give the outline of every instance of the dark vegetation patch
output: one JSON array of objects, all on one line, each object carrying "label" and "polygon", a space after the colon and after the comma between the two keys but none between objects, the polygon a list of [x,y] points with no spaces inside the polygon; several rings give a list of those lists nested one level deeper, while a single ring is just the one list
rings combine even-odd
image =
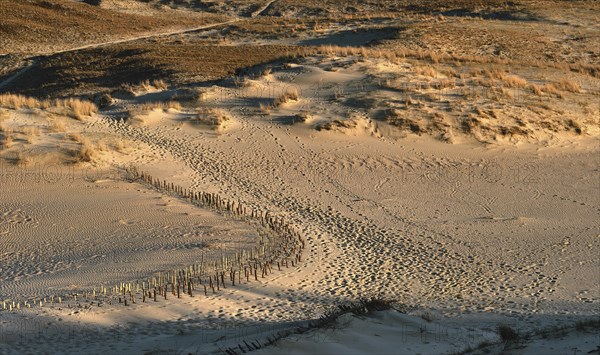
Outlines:
[{"label": "dark vegetation patch", "polygon": [[299,51],[298,47],[277,45],[257,46],[198,46],[182,44],[165,45],[161,44],[125,44],[64,53],[38,59],[30,69],[1,91],[17,93],[38,97],[58,97],[72,95],[88,95],[96,92],[119,88],[122,84],[137,83],[147,80],[162,79],[174,84],[182,84],[223,79],[245,68],[285,58]]}]

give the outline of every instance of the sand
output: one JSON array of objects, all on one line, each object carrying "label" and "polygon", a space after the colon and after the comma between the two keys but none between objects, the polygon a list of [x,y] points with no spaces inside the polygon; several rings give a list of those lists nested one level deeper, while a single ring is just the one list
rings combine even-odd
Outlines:
[{"label": "sand", "polygon": [[[468,96],[453,100],[465,88],[457,84],[445,99],[436,98],[431,88],[411,88],[411,100],[397,84],[432,82],[419,60],[359,54],[338,55],[332,51],[224,80],[197,85],[202,99],[170,107],[143,108],[149,97],[165,102],[173,98],[177,88],[139,88],[128,98],[120,97],[94,115],[74,119],[57,109],[2,109],[2,138],[11,135],[12,145],[1,150],[0,181],[0,353],[238,353],[251,350],[261,353],[497,353],[538,354],[589,353],[600,349],[596,326],[576,326],[577,322],[597,319],[600,300],[597,252],[600,246],[600,206],[597,78],[573,73],[583,85],[579,92],[561,91],[562,98],[544,91],[537,97],[528,85],[520,103],[508,97]],[[119,302],[128,295],[102,296],[102,289],[147,281],[158,274],[260,247],[264,230],[257,221],[206,207],[128,177],[123,168],[132,167],[189,191],[212,193],[262,211],[294,228],[306,244],[298,261],[227,285],[215,291],[197,286],[193,294],[146,300],[135,290],[136,303]],[[362,314],[342,314],[333,325],[292,334],[267,347],[282,332],[304,327],[333,308],[365,298],[393,299],[393,309]],[[565,72],[547,70],[552,74],[522,73],[530,84],[544,79],[557,82]],[[499,325],[509,326],[521,334],[517,341],[507,341],[498,334]],[[277,2],[262,2],[251,16],[264,16]],[[90,159],[81,158],[86,144],[93,152]],[[451,76],[438,67],[440,80]],[[475,73],[473,81],[491,79]],[[212,114],[227,119],[211,121]]]},{"label": "sand", "polygon": [[[257,322],[272,322],[277,329],[289,322],[313,319],[332,305],[372,296],[396,299],[407,305],[432,310],[448,318],[470,313],[510,315],[525,322],[536,315],[588,316],[598,311],[597,272],[598,225],[597,138],[556,137],[556,143],[547,147],[532,144],[483,146],[474,141],[452,145],[428,137],[410,136],[400,140],[387,137],[369,117],[356,118],[357,125],[344,124],[335,129],[314,129],[319,123],[337,116],[342,120],[345,112],[310,94],[311,86],[344,85],[361,78],[360,72],[316,74],[323,70],[311,66],[295,68],[300,98],[273,108],[270,114],[243,114],[249,110],[236,89],[214,86],[206,101],[223,100],[236,124],[222,131],[190,123],[190,114],[175,110],[149,112],[142,122],[117,120],[100,114],[72,124],[92,139],[122,137],[131,144],[126,155],[110,149],[101,153],[95,163],[97,168],[133,164],[153,175],[194,190],[211,191],[267,209],[293,222],[306,238],[308,246],[301,264],[255,282],[248,282],[215,295],[170,299],[157,305],[161,313],[155,313],[152,304],[87,306],[78,312],[55,304],[2,314],[10,319],[3,327],[10,330],[27,319],[62,317],[63,321],[43,329],[37,343],[6,341],[5,351],[36,350],[36,346],[77,351],[83,343],[98,352],[118,349],[121,345],[83,334],[81,342],[54,341],[48,334],[59,325],[82,327],[105,334],[121,333],[130,346],[121,350],[134,352],[167,346],[168,342],[154,339],[153,334],[172,333],[171,324],[184,336],[192,337],[216,319],[250,327]],[[64,179],[51,183],[13,176],[4,185],[3,233],[8,236],[3,247],[3,299],[41,296],[51,290],[88,289],[98,284],[134,280],[157,271],[191,263],[204,251],[203,243],[223,242],[225,248],[252,241],[253,230],[135,183],[123,182],[113,171],[88,182],[77,170],[75,179]],[[307,109],[313,116],[304,122],[286,123],[280,118]],[[275,72],[253,84],[265,88],[278,79],[278,91],[288,87]],[[9,121],[16,126],[36,117],[14,110]],[[328,352],[346,352],[345,348],[332,347]],[[424,348],[424,352],[437,352],[439,348]],[[349,342],[346,338],[336,338],[339,343]],[[295,350],[308,351],[311,345]]]}]

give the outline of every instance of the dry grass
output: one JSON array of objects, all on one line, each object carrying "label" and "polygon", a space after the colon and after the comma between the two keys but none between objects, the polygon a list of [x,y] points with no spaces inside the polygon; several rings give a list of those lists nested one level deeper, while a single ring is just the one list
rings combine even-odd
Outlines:
[{"label": "dry grass", "polygon": [[164,80],[160,79],[155,79],[151,81],[149,80],[145,80],[136,85],[132,84],[122,84],[122,88],[134,94],[136,91],[149,91],[153,89],[164,90],[168,89],[168,85]]},{"label": "dry grass", "polygon": [[435,77],[437,76],[437,72],[433,67],[429,66],[418,66],[414,68],[416,74],[434,78]]},{"label": "dry grass", "polygon": [[193,120],[196,122],[209,125],[215,127],[220,127],[225,123],[231,120],[229,113],[222,109],[216,108],[201,108],[197,110],[197,113]]},{"label": "dry grass", "polygon": [[183,88],[185,89],[180,89],[173,95],[172,99],[179,102],[195,102],[202,101],[206,98],[206,93],[204,90],[197,88]]},{"label": "dry grass", "polygon": [[112,146],[116,151],[121,153],[125,152],[125,151],[127,147],[123,141],[122,140],[118,140],[114,142]]},{"label": "dry grass", "polygon": [[10,116],[9,112],[5,110],[0,110],[0,122],[7,120]]},{"label": "dry grass", "polygon": [[65,132],[66,130],[66,124],[64,120],[62,119],[56,118],[56,120],[55,118],[50,126],[50,131],[53,132]]},{"label": "dry grass", "polygon": [[11,131],[13,130],[1,123],[0,124],[0,132],[3,132],[5,134],[13,132]]},{"label": "dry grass", "polygon": [[67,111],[71,117],[81,120],[85,116],[91,116],[92,114],[97,112],[97,107],[91,102],[74,98],[53,100],[54,101],[44,100],[41,101],[34,98],[16,94],[0,94],[0,107],[5,107],[13,109],[19,109],[23,108],[34,109],[39,109],[58,108]]},{"label": "dry grass", "polygon": [[291,88],[287,88],[286,91],[274,99],[273,104],[274,107],[277,107],[283,104],[287,103],[291,101],[298,101],[299,99],[299,93],[297,89],[298,88],[292,87]]},{"label": "dry grass", "polygon": [[75,142],[81,143],[84,139],[80,133],[76,132],[70,132],[65,135],[65,138],[69,139]]},{"label": "dry grass", "polygon": [[69,116],[75,119],[79,120],[83,120],[83,116],[90,116],[97,112],[97,108],[95,104],[91,102],[72,98],[68,98],[70,99],[55,100],[53,106],[59,108],[67,110]]},{"label": "dry grass", "polygon": [[2,141],[2,148],[5,149],[10,149],[13,145],[14,141],[13,140],[12,135],[10,135],[4,134]]},{"label": "dry grass", "polygon": [[263,102],[259,102],[259,106],[260,112],[267,115],[270,114],[271,111],[273,107],[270,105],[266,104]]},{"label": "dry grass", "polygon": [[0,94],[0,106],[13,109],[30,108],[40,108],[41,105],[39,100],[21,95],[13,94]]},{"label": "dry grass", "polygon": [[92,160],[96,154],[96,149],[93,144],[89,140],[84,138],[81,142],[80,148],[75,156],[77,162],[88,162],[92,161]]},{"label": "dry grass", "polygon": [[161,79],[157,79],[152,81],[152,86],[157,89],[160,90],[164,90],[168,89],[168,86],[164,80]]},{"label": "dry grass", "polygon": [[28,143],[30,144],[34,143],[36,138],[41,134],[40,130],[38,127],[28,126],[30,127],[25,127],[23,130],[23,134],[24,134]]},{"label": "dry grass", "polygon": [[530,87],[532,91],[535,95],[540,96],[543,94],[541,86],[536,84],[531,84]]},{"label": "dry grass", "polygon": [[561,92],[555,85],[550,83],[546,83],[541,88],[543,92],[545,92],[550,95],[554,95],[557,97],[562,98],[563,96]]},{"label": "dry grass", "polygon": [[23,152],[22,151],[18,151],[16,154],[15,161],[14,161],[16,165],[28,166],[29,165],[32,163],[33,163],[33,159],[31,156],[27,155]]},{"label": "dry grass", "polygon": [[528,84],[527,80],[523,78],[516,75],[510,75],[503,78],[504,83],[511,87],[525,88]]},{"label": "dry grass", "polygon": [[554,95],[555,96],[562,99],[563,95],[562,93],[554,84],[548,83],[542,85],[532,84],[531,83],[530,87],[534,94],[538,96],[542,96],[544,93],[550,96]]},{"label": "dry grass", "polygon": [[183,108],[182,107],[181,104],[177,101],[168,101],[166,102],[151,102],[145,103],[140,106],[141,110],[146,111],[151,111],[156,109],[163,110],[173,109],[179,111]]},{"label": "dry grass", "polygon": [[558,83],[558,87],[563,90],[574,93],[580,93],[581,89],[580,85],[576,82],[568,79],[563,79]]}]

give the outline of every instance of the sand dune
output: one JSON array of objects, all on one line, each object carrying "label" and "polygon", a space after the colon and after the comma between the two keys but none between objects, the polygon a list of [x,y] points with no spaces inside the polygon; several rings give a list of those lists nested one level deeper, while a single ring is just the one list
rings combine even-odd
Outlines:
[{"label": "sand dune", "polygon": [[[53,42],[58,33],[31,46],[55,52],[28,67],[7,70],[0,89],[16,92],[0,96],[0,353],[404,353],[592,353],[597,350],[599,216],[598,156],[599,116],[597,64],[588,37],[596,33],[585,1],[576,4],[555,16],[529,2],[481,5],[459,0],[426,10],[410,1],[373,3],[324,1],[299,4],[281,0],[246,3],[231,0],[223,3],[106,1],[94,6],[62,1],[55,5],[70,11],[66,19],[113,13],[116,22],[147,14],[160,28],[93,37],[103,41],[135,41],[79,50],[73,46],[96,46],[96,40]],[[559,28],[583,42],[560,54],[552,43],[547,61],[525,55],[531,29],[555,36]],[[234,18],[219,28],[182,33],[178,26],[206,11]],[[459,39],[443,51],[433,28],[438,25]],[[505,54],[480,45],[488,35],[499,47],[510,38],[516,46]],[[486,26],[486,35],[472,39],[472,29]],[[162,30],[179,32],[155,39]]]}]

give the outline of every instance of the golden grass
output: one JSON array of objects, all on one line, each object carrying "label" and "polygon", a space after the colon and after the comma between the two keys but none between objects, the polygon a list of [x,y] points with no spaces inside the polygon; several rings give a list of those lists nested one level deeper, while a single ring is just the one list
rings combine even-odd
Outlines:
[{"label": "golden grass", "polygon": [[549,83],[545,83],[541,88],[543,92],[545,92],[550,95],[554,95],[560,98],[564,97],[563,96],[559,89],[553,84]]},{"label": "golden grass", "polygon": [[196,115],[193,120],[199,123],[207,124],[213,126],[219,126],[228,121],[232,119],[229,113],[222,109],[216,108],[199,108]]},{"label": "golden grass", "polygon": [[55,100],[53,106],[58,108],[62,108],[68,110],[69,116],[78,120],[82,120],[84,116],[90,116],[97,112],[97,108],[95,104],[91,102],[72,98],[67,99],[63,99]]},{"label": "golden grass", "polygon": [[96,154],[96,150],[93,144],[88,139],[84,138],[81,142],[80,144],[81,144],[79,149],[75,157],[78,162],[88,162],[92,161],[92,160]]},{"label": "golden grass", "polygon": [[166,102],[150,102],[142,104],[140,108],[144,111],[150,111],[156,109],[165,110],[172,109],[180,111],[182,108],[181,104],[177,101],[168,101]]},{"label": "golden grass", "polygon": [[114,142],[112,146],[118,152],[122,153],[126,150],[127,146],[125,144],[122,140],[118,140]]},{"label": "golden grass", "polygon": [[28,108],[29,109],[39,109],[58,108],[66,110],[71,117],[81,120],[85,116],[90,116],[97,112],[97,107],[91,102],[74,98],[52,100],[54,101],[44,100],[41,101],[37,99],[17,94],[0,94],[0,107],[4,107],[14,109]]},{"label": "golden grass", "polygon": [[580,93],[581,89],[580,85],[576,82],[568,79],[562,79],[558,84],[559,88],[566,91],[576,93]]},{"label": "golden grass", "polygon": [[299,95],[298,91],[296,87],[291,87],[274,99],[273,104],[274,107],[277,107],[283,104],[287,103],[291,101],[298,101],[299,99]]},{"label": "golden grass", "polygon": [[416,74],[434,78],[435,77],[437,76],[437,72],[433,67],[429,66],[418,66],[414,68]]},{"label": "golden grass", "polygon": [[525,88],[528,84],[527,80],[523,78],[516,75],[508,75],[510,76],[505,76],[503,79],[504,83],[511,87]]},{"label": "golden grass", "polygon": [[259,108],[261,113],[266,114],[270,114],[272,107],[271,105],[268,105],[262,102],[259,102]]},{"label": "golden grass", "polygon": [[56,120],[55,118],[50,126],[50,131],[53,132],[65,132],[66,130],[66,125],[64,120],[60,119],[57,118]]},{"label": "golden grass", "polygon": [[172,97],[173,101],[184,102],[194,102],[203,101],[206,96],[206,92],[201,89],[195,88],[186,88],[184,89],[179,89]]},{"label": "golden grass", "polygon": [[[446,62],[458,64],[463,63],[500,64],[512,64],[522,66],[534,66],[544,68],[553,68],[561,70],[565,72],[575,72],[580,73],[594,77],[600,78],[600,64],[591,64],[582,62],[570,63],[559,63],[536,61],[511,60],[494,56],[487,56],[465,55],[427,50],[416,50],[405,48],[387,49],[359,47],[345,47],[330,45],[321,45],[323,46],[307,47],[299,49],[298,56],[325,55],[352,56],[361,56],[365,58],[385,58],[398,65],[400,59],[405,58],[416,58],[422,60],[429,60],[434,63]],[[487,71],[491,78],[501,79],[507,75],[496,69]]]},{"label": "golden grass", "polygon": [[75,142],[81,143],[83,140],[84,139],[80,133],[76,132],[70,132],[65,135],[65,138],[69,139]]},{"label": "golden grass", "polygon": [[2,145],[3,149],[10,149],[13,145],[13,139],[11,135],[9,135],[5,134],[2,140]]},{"label": "golden grass", "polygon": [[168,86],[164,80],[153,80],[152,82],[152,86],[160,90],[164,90],[168,89]]},{"label": "golden grass", "polygon": [[0,132],[6,133],[8,132],[12,132],[12,130],[4,125],[5,124],[0,123]]},{"label": "golden grass", "polygon": [[30,156],[25,154],[24,152],[18,151],[16,155],[15,162],[16,165],[21,165],[25,166],[29,165],[33,162],[33,158]]},{"label": "golden grass", "polygon": [[30,108],[40,108],[40,101],[34,98],[28,97],[22,95],[12,94],[0,94],[0,106],[13,109]]},{"label": "golden grass", "polygon": [[538,96],[541,96],[543,94],[541,86],[536,84],[531,84],[530,87],[534,94]]},{"label": "golden grass", "polygon": [[28,126],[30,127],[25,127],[22,132],[25,136],[28,143],[30,144],[34,143],[36,138],[41,134],[40,130],[38,127]]}]

